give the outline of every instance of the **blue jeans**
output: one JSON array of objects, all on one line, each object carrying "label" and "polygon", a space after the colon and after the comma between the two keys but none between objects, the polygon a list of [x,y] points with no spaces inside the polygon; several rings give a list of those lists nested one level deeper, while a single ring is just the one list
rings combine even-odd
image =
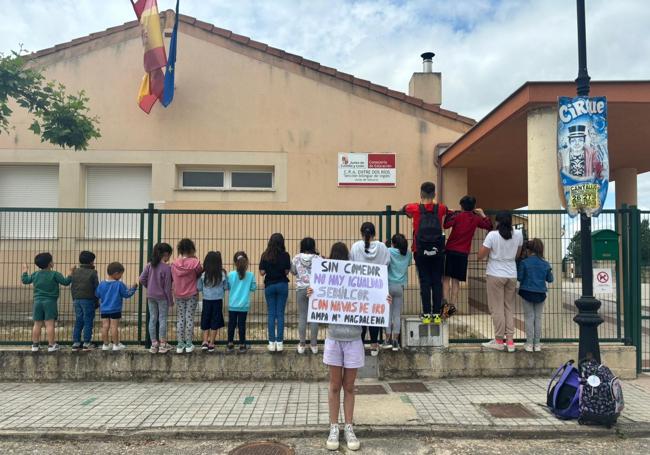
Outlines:
[{"label": "blue jeans", "polygon": [[79,299],[73,301],[76,319],[73,330],[73,343],[80,343],[82,330],[83,328],[83,343],[90,343],[92,336],[92,332],[95,315],[95,300],[91,299]]},{"label": "blue jeans", "polygon": [[[276,283],[265,287],[265,294],[268,310],[268,331],[269,341],[273,342],[277,341],[283,343],[285,307],[288,296],[288,283],[283,282],[281,283]],[[276,320],[277,322],[277,334],[276,331]]]}]

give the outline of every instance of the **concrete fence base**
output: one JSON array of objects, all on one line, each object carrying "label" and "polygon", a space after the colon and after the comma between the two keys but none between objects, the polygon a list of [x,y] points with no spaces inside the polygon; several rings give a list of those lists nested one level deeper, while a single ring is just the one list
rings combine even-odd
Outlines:
[{"label": "concrete fence base", "polygon": [[[328,369],[322,362],[322,353],[298,355],[293,346],[287,346],[283,353],[268,353],[265,348],[257,347],[244,354],[225,354],[223,349],[211,354],[196,351],[191,354],[151,354],[143,348],[132,347],[122,352],[73,352],[66,350],[52,354],[28,352],[28,348],[7,348],[0,351],[0,381],[156,381],[171,380],[180,381],[243,380],[326,380]],[[550,375],[554,369],[570,359],[576,359],[577,344],[554,344],[545,346],[543,352],[529,353],[520,348],[516,353],[485,351],[477,346],[457,345],[445,350],[424,349],[381,352],[378,357],[366,356],[366,365],[360,372],[360,376],[384,379],[426,379],[460,377],[498,377]],[[616,344],[602,344],[601,349],[603,362],[618,376],[625,379],[636,378],[635,347]]]}]

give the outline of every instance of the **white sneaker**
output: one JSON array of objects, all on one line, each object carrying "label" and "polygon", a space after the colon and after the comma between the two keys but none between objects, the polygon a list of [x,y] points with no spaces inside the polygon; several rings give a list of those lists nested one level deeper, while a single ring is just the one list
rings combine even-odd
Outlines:
[{"label": "white sneaker", "polygon": [[276,351],[279,352],[283,351],[283,342],[276,342]]},{"label": "white sneaker", "polygon": [[534,352],[534,348],[532,344],[530,344],[526,343],[524,346],[524,350],[527,352]]},{"label": "white sneaker", "polygon": [[186,353],[190,353],[193,352],[194,348],[194,347],[193,343],[190,342],[185,344],[185,351]]},{"label": "white sneaker", "polygon": [[268,347],[268,351],[271,352],[275,352],[276,350],[276,344],[275,342],[269,341]]},{"label": "white sneaker", "polygon": [[482,347],[489,349],[497,350],[500,351],[504,351],[505,347],[505,343],[498,343],[493,339],[488,342],[482,343]]},{"label": "white sneaker", "polygon": [[319,350],[318,345],[316,344],[311,344],[310,347],[312,353],[314,354],[318,354]]},{"label": "white sneaker", "polygon": [[38,352],[39,350],[39,346],[40,348],[39,344],[35,343],[33,343],[31,347],[31,352]]},{"label": "white sneaker", "polygon": [[344,437],[347,443],[347,448],[350,450],[355,451],[360,448],[360,444],[353,430],[353,426],[350,424],[346,424],[344,430]]},{"label": "white sneaker", "polygon": [[508,343],[506,344],[507,350],[507,352],[512,353],[514,353],[516,350],[515,344],[513,343]]},{"label": "white sneaker", "polygon": [[54,345],[49,345],[48,348],[48,353],[56,352],[60,350],[60,349],[59,345],[55,343]]},{"label": "white sneaker", "polygon": [[301,344],[298,344],[297,349],[298,354],[304,354],[305,350],[305,346]]},{"label": "white sneaker", "polygon": [[540,344],[534,344],[533,348],[534,350],[534,352],[541,352],[542,348],[542,345]]},{"label": "white sneaker", "polygon": [[176,353],[179,354],[183,354],[185,347],[185,346],[184,342],[181,342],[179,341],[176,346]]},{"label": "white sneaker", "polygon": [[115,344],[113,345],[112,350],[115,351],[120,351],[126,349],[126,346],[120,342],[121,343]]},{"label": "white sneaker", "polygon": [[370,350],[371,356],[378,356],[379,352],[379,345],[377,344],[372,344],[371,347],[371,352]]},{"label": "white sneaker", "polygon": [[102,344],[102,351],[108,351],[112,350],[113,346],[110,342],[109,344]]},{"label": "white sneaker", "polygon": [[327,441],[326,446],[328,450],[334,451],[339,449],[339,428],[338,424],[330,424],[330,432]]}]

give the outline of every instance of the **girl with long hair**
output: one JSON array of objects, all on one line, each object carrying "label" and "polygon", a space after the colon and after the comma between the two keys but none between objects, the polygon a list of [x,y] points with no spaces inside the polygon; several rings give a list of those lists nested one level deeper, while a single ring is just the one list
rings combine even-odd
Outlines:
[{"label": "girl with long hair", "polygon": [[226,274],[222,264],[222,256],[220,252],[211,251],[206,254],[203,265],[204,270],[202,275],[197,281],[197,287],[198,291],[203,293],[202,309],[201,314],[201,329],[203,332],[203,342],[201,348],[203,351],[214,352],[215,348],[215,339],[217,335],[217,331],[225,326],[223,315],[223,301],[228,285]]},{"label": "girl with long hair", "polygon": [[149,313],[148,327],[151,340],[150,352],[164,354],[173,348],[167,341],[167,326],[168,312],[174,302],[172,294],[172,276],[171,267],[167,264],[173,253],[171,245],[164,243],[158,243],[153,247],[151,259],[139,277],[139,281],[147,290],[147,302]]},{"label": "girl with long hair", "polygon": [[234,352],[234,336],[235,328],[238,328],[240,345],[239,352],[241,354],[245,353],[247,349],[246,342],[246,322],[247,316],[250,306],[250,296],[257,288],[255,278],[252,272],[248,271],[249,261],[247,254],[243,251],[239,251],[234,254],[233,259],[236,269],[228,274],[229,300],[228,304],[229,310],[228,330],[227,339],[227,352],[230,353]]},{"label": "girl with long hair", "polygon": [[268,334],[269,340],[268,351],[273,352],[283,350],[285,308],[288,295],[288,284],[289,280],[287,276],[291,268],[291,259],[285,248],[284,236],[280,233],[273,233],[269,239],[266,249],[261,257],[259,267],[260,274],[264,277],[265,295],[268,311]]}]

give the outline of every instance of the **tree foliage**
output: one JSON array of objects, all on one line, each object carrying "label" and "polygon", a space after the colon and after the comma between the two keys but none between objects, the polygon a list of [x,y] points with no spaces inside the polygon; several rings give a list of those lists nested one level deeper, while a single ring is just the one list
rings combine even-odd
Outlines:
[{"label": "tree foliage", "polygon": [[[645,265],[650,264],[650,219],[643,219],[640,224],[639,235],[639,250],[641,263]],[[576,265],[581,264],[581,238],[580,231],[577,231],[569,243],[567,249],[567,257],[574,259]]]},{"label": "tree foliage", "polygon": [[0,133],[9,133],[10,125],[9,120],[13,111],[9,104],[11,100],[32,114],[34,119],[28,128],[41,138],[41,142],[47,142],[65,148],[72,148],[76,150],[86,150],[91,139],[100,137],[97,117],[90,117],[87,105],[89,100],[84,91],[67,95],[65,85],[52,81],[47,81],[40,70],[27,66],[22,49],[19,53],[14,51],[9,55],[0,54]]}]

